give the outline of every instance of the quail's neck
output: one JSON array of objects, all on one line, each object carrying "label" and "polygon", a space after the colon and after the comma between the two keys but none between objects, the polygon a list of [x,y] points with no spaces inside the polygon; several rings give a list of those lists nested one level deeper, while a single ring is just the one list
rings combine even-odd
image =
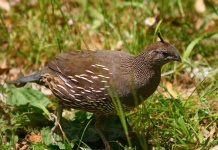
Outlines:
[{"label": "quail's neck", "polygon": [[[123,99],[129,99],[129,101],[125,101],[125,104],[128,106],[134,107],[141,103],[144,99],[148,98],[157,88],[160,82],[161,74],[161,67],[153,66],[153,65],[150,60],[145,58],[139,55],[137,56],[130,57],[124,61],[123,65],[126,65],[122,67],[125,68],[125,72],[128,72],[129,75],[131,75],[130,79],[129,79],[131,83],[131,88],[133,88],[137,91],[136,95],[139,96],[138,101],[134,100],[134,96],[132,94],[132,90],[128,92],[131,92]],[[141,98],[143,98],[142,100],[141,102]]]},{"label": "quail's neck", "polygon": [[150,77],[155,76],[153,75],[157,76],[160,76],[161,72],[161,66],[157,64],[153,64],[155,63],[151,60],[147,58],[142,56],[143,55],[139,55],[135,57],[134,61],[132,66],[134,67],[132,68],[134,73],[135,79],[141,81],[148,79]]},{"label": "quail's neck", "polygon": [[147,82],[145,81],[155,76],[159,78],[161,75],[161,71],[162,65],[154,64],[154,62],[146,57],[145,57],[141,54],[140,54],[136,56],[133,56],[126,58],[122,61],[122,68],[124,69],[123,72],[125,72],[129,74],[132,74],[132,77],[134,77],[134,80],[135,84],[141,84],[138,82]]}]

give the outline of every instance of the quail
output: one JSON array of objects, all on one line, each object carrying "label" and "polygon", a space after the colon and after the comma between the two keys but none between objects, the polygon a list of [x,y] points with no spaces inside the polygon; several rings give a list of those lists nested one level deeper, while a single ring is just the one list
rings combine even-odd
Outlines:
[{"label": "quail", "polygon": [[[129,111],[140,104],[155,92],[160,82],[161,76],[161,70],[162,66],[171,61],[177,61],[181,62],[181,59],[175,47],[162,39],[162,37],[158,34],[160,41],[154,43],[147,47],[137,56],[122,51],[104,50],[99,50],[93,51],[89,50],[77,51],[72,51],[59,54],[50,61],[44,69],[32,75],[20,78],[9,83],[19,86],[29,82],[35,82],[50,89],[59,100],[58,118],[57,122],[59,123],[63,108],[72,108],[92,112],[99,118],[101,116],[117,114],[116,108],[111,98],[118,96],[124,111]],[[106,139],[98,127],[96,127],[98,132],[104,143],[106,149],[110,149],[110,146]],[[57,127],[57,123],[53,130]]]}]

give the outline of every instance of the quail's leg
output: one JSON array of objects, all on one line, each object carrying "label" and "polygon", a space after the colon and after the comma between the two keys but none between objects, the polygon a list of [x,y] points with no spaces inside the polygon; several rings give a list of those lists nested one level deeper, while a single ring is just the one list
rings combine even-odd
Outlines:
[{"label": "quail's leg", "polygon": [[57,128],[58,126],[62,131],[61,125],[60,125],[63,109],[63,107],[61,103],[59,101],[58,103],[57,112],[57,116],[54,116],[55,120],[54,126],[51,131],[51,137],[53,142],[56,143],[54,136],[54,132]]},{"label": "quail's leg", "polygon": [[102,116],[98,115],[96,115],[96,117],[95,128],[97,132],[101,138],[105,146],[105,148],[106,150],[110,150],[111,149],[109,144],[106,138],[102,132],[101,129],[101,124]]}]

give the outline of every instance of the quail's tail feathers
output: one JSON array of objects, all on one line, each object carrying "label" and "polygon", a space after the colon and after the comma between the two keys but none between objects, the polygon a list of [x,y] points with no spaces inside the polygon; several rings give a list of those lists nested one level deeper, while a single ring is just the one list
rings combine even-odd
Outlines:
[{"label": "quail's tail feathers", "polygon": [[24,76],[19,77],[17,80],[10,81],[7,83],[12,84],[13,84],[18,87],[22,87],[23,86],[28,82],[37,82],[40,78],[42,74],[45,70],[46,68],[34,74],[27,76],[24,77]]}]

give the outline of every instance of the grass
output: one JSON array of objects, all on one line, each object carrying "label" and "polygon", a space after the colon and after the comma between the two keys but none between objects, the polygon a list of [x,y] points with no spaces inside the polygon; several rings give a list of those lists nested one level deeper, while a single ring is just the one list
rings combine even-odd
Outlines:
[{"label": "grass", "polygon": [[[55,107],[56,100],[52,95],[48,96],[41,94],[42,89],[32,90],[32,84],[28,84],[25,88],[17,89],[6,84],[8,80],[17,78],[19,69],[25,74],[29,74],[43,68],[50,59],[56,54],[70,50],[97,49],[109,49],[126,51],[137,55],[145,47],[157,40],[156,32],[160,31],[164,39],[173,44],[179,51],[183,59],[182,64],[172,63],[164,67],[162,71],[163,75],[161,83],[157,91],[142,105],[134,111],[126,114],[127,119],[137,134],[143,148],[148,149],[210,149],[218,144],[217,120],[218,116],[217,110],[218,106],[218,72],[217,68],[218,62],[217,43],[218,29],[217,25],[218,7],[215,1],[204,1],[206,10],[200,13],[195,6],[195,1],[182,1],[178,0],[172,1],[165,0],[159,1],[88,1],[63,1],[53,0],[49,1],[39,0],[31,1],[20,2],[10,3],[10,11],[0,10],[1,14],[0,33],[0,83],[1,94],[0,113],[0,149],[6,149],[26,147],[30,149],[71,149],[78,144],[83,147],[92,147],[84,142],[92,140],[94,144],[102,144],[100,139],[93,130],[93,121],[89,122],[92,114],[75,110],[71,111],[65,111],[63,122],[64,130],[69,138],[62,141],[60,136],[56,135],[60,140],[57,144],[52,144],[49,134],[54,122],[49,112],[55,112]],[[134,149],[133,145],[123,142],[112,141],[111,144],[120,149],[128,148]],[[156,23],[152,26],[145,25],[144,20],[149,17],[156,17]],[[106,128],[107,132],[115,132],[122,133],[114,129],[115,125],[112,121],[112,128]],[[126,121],[121,117],[123,125]],[[205,6],[201,4],[199,8]]]}]

